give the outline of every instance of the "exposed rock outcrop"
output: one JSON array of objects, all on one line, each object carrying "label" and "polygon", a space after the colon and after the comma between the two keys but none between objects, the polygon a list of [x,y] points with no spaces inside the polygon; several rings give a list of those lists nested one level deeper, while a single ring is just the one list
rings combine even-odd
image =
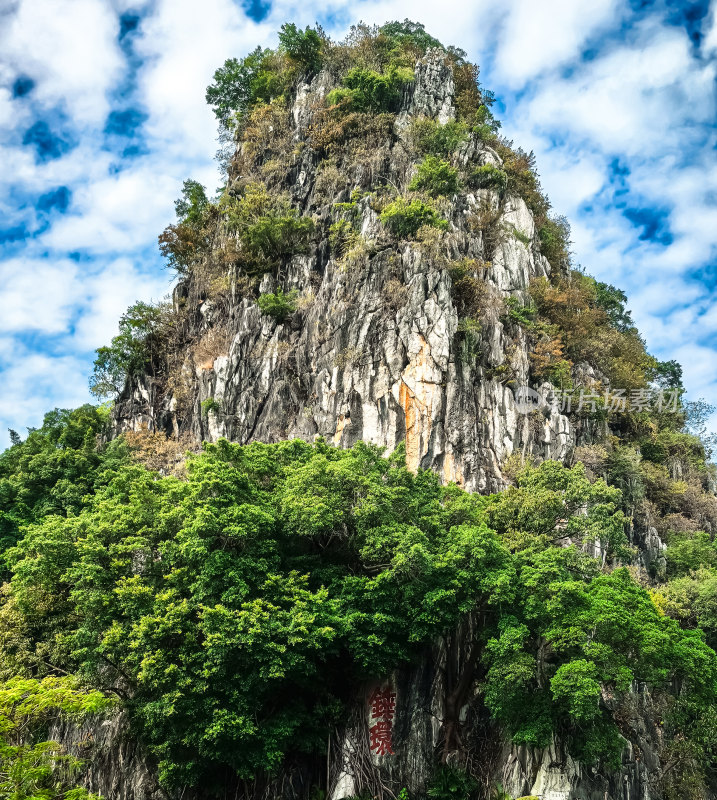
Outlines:
[{"label": "exposed rock outcrop", "polygon": [[[534,220],[523,200],[513,195],[499,205],[496,193],[484,189],[446,199],[441,208],[450,225],[440,243],[389,241],[367,195],[348,213],[364,241],[360,253],[348,259],[333,254],[327,237],[334,203],[348,201],[348,189],[337,187],[329,197],[320,191],[321,159],[302,158],[285,186],[318,222],[310,254],[294,256],[281,273],[283,290],[300,292],[300,309],[283,324],[261,314],[255,300],[233,292],[227,308],[218,309],[210,298],[199,304],[195,324],[198,339],[222,327],[225,343],[222,351],[201,360],[188,358],[181,369],[191,406],[179,414],[177,392],[141,379],[132,382],[115,406],[116,431],[147,425],[173,431],[190,429],[198,441],[224,436],[239,443],[322,436],[341,447],[363,440],[391,449],[405,440],[409,466],[430,468],[470,490],[494,491],[504,487],[502,465],[513,452],[563,460],[575,444],[576,430],[554,405],[526,416],[516,409],[513,388],[530,383],[529,347],[523,330],[505,314],[504,297],[527,301],[526,290],[532,277],[550,275],[551,267],[538,250]],[[409,122],[423,114],[445,121],[453,117],[451,71],[440,51],[430,51],[416,68],[416,81],[403,98],[404,107],[371,161],[339,166],[358,179],[356,188],[369,188],[382,181],[405,186],[414,168],[405,156]],[[461,330],[455,286],[448,265],[459,259],[475,260],[474,277],[485,280],[479,329]],[[318,100],[332,86],[330,77],[322,72],[310,84],[299,85],[290,117],[293,141],[304,142]],[[473,136],[456,153],[457,164],[500,164],[498,156]],[[278,276],[266,274],[259,289],[263,292],[275,290]],[[483,215],[491,217],[482,227],[475,221]]]}]

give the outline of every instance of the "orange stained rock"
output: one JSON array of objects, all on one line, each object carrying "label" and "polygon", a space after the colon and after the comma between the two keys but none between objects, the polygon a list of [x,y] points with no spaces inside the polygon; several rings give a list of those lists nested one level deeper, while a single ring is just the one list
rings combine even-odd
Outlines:
[{"label": "orange stained rock", "polygon": [[399,388],[399,403],[404,411],[406,432],[406,457],[407,467],[415,473],[428,449],[432,426],[432,415],[435,402],[440,392],[439,384],[441,375],[432,358],[429,343],[420,335],[420,349],[403,372]]}]

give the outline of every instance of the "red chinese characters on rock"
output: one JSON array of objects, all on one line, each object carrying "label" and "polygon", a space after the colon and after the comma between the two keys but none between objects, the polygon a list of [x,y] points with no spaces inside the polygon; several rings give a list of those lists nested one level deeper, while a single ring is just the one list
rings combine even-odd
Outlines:
[{"label": "red chinese characters on rock", "polygon": [[395,715],[396,693],[388,688],[376,688],[369,698],[371,723],[369,729],[371,753],[379,756],[394,755],[392,747],[392,736],[393,720]]}]

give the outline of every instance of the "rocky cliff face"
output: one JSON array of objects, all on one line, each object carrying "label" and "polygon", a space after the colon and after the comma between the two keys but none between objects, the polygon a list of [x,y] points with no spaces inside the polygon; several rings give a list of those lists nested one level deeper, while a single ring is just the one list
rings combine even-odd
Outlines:
[{"label": "rocky cliff face", "polygon": [[[180,412],[177,393],[144,378],[131,383],[116,405],[116,430],[146,426],[174,431],[190,430],[197,440],[272,441],[295,437],[310,440],[319,435],[341,447],[363,440],[393,449],[404,441],[410,467],[430,468],[470,490],[494,491],[504,487],[502,465],[513,452],[564,460],[577,440],[575,428],[557,408],[546,407],[530,415],[517,412],[513,389],[529,385],[529,349],[523,330],[505,315],[504,298],[515,297],[523,304],[530,279],[551,274],[551,266],[539,251],[533,218],[522,199],[512,196],[501,202],[494,191],[480,190],[446,199],[441,209],[450,226],[439,242],[389,242],[368,195],[337,215],[335,203],[348,203],[351,189],[368,190],[380,183],[406,187],[416,167],[409,158],[410,122],[425,114],[444,122],[454,117],[452,75],[440,51],[431,51],[418,64],[415,83],[405,92],[400,113],[363,159],[347,164],[336,162],[346,178],[327,188],[327,165],[309,147],[300,148],[294,167],[278,188],[289,190],[295,203],[318,222],[309,254],[292,257],[280,275],[283,291],[297,290],[301,307],[282,325],[261,313],[254,298],[240,295],[235,284],[222,307],[213,299],[198,300],[193,331],[198,339],[221,338],[222,344],[200,358],[189,356],[180,368],[188,387],[189,407]],[[480,330],[461,331],[456,287],[447,264],[460,258],[476,261],[475,277],[483,280]],[[331,88],[331,77],[322,72],[310,84],[299,85],[289,119],[291,142],[303,146],[316,115],[315,102]],[[331,251],[327,229],[336,217],[349,217],[363,239],[361,251],[346,259]],[[473,137],[455,155],[456,166],[501,164],[496,153]],[[266,274],[259,291],[273,291],[279,284],[278,275]],[[191,287],[181,283],[175,293],[175,305],[191,296]],[[476,218],[490,216],[490,230],[476,226]],[[220,230],[218,241],[229,235]]]},{"label": "rocky cliff face", "polygon": [[[522,199],[485,189],[456,194],[440,202],[449,229],[441,236],[398,241],[387,236],[369,192],[380,184],[406,188],[417,168],[410,139],[412,122],[423,115],[445,123],[455,117],[453,77],[442,52],[432,49],[417,65],[414,83],[404,91],[400,112],[358,149],[340,151],[328,158],[310,144],[320,123],[320,101],[336,83],[326,71],[297,87],[282,135],[293,151],[290,168],[281,174],[270,171],[278,134],[268,122],[256,130],[256,141],[240,143],[228,187],[246,182],[247,149],[261,150],[254,167],[275,182],[271,190],[288,192],[295,207],[316,221],[309,251],[287,259],[280,270],[264,274],[257,292],[297,291],[298,307],[283,323],[261,313],[254,292],[244,292],[240,274],[229,269],[230,287],[220,298],[198,290],[193,277],[181,281],[174,293],[175,310],[187,309],[192,344],[178,361],[173,381],[143,377],[131,379],[114,409],[115,432],[146,427],[178,434],[190,432],[195,440],[273,441],[295,437],[311,441],[318,436],[345,448],[362,439],[391,449],[404,442],[409,467],[430,469],[472,491],[491,492],[505,488],[504,464],[513,453],[568,461],[576,445],[590,441],[593,431],[585,421],[580,428],[554,404],[523,414],[516,404],[515,387],[532,385],[529,343],[523,328],[510,317],[506,297],[527,305],[530,280],[551,274],[553,268],[541,254],[533,216]],[[444,713],[446,651],[438,645],[415,670],[386,679],[396,694],[393,758],[382,758],[367,752],[371,686],[357,700],[353,720],[333,738],[329,749],[330,797],[337,800],[364,792],[422,790],[434,760]],[[480,743],[487,786],[499,779],[512,796],[535,795],[546,800],[628,800],[658,798],[659,734],[651,720],[650,697],[638,686],[634,688],[634,716],[625,722],[623,763],[620,770],[604,775],[574,761],[557,742],[544,751],[510,745],[484,719],[464,720]],[[467,302],[450,264],[470,263],[470,277],[482,283],[474,327],[466,327],[460,309]],[[110,797],[131,800],[153,796],[150,775],[138,766],[131,775],[145,775],[120,788],[91,776],[88,783]],[[453,155],[454,166],[502,165],[498,154],[472,135]],[[635,535],[644,569],[661,561],[663,546],[653,528]],[[360,235],[350,252],[341,252],[330,241],[330,225],[343,219]],[[219,218],[207,262],[219,261],[234,237]],[[120,747],[112,758],[124,758]]]}]

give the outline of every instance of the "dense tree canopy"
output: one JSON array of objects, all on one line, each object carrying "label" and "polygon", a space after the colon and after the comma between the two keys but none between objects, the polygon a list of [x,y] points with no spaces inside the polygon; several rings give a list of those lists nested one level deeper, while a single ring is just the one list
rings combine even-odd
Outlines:
[{"label": "dense tree canopy", "polygon": [[[347,451],[297,441],[244,447],[220,441],[189,461],[187,480],[160,476],[136,464],[124,464],[72,514],[43,516],[25,529],[24,539],[7,554],[13,574],[4,618],[0,618],[6,661],[33,665],[33,641],[53,643],[45,658],[94,686],[124,697],[168,787],[222,780],[227,770],[245,779],[277,769],[289,755],[323,749],[326,736],[362,679],[381,677],[419,657],[436,638],[450,633],[465,615],[480,615],[473,679],[484,680],[486,708],[517,742],[544,745],[556,730],[585,758],[615,760],[621,749],[618,731],[600,696],[605,692],[624,697],[633,680],[646,681],[660,690],[679,681],[682,697],[707,702],[714,696],[717,662],[698,631],[685,631],[658,611],[648,594],[623,569],[604,574],[601,561],[584,552],[583,543],[602,542],[613,561],[625,546],[619,492],[600,481],[591,484],[580,466],[569,470],[551,461],[523,472],[512,492],[490,498],[467,494],[455,486],[444,487],[432,472],[408,472],[400,450],[387,459],[377,448],[360,444]],[[2,627],[19,621],[21,632],[10,636]]]}]

